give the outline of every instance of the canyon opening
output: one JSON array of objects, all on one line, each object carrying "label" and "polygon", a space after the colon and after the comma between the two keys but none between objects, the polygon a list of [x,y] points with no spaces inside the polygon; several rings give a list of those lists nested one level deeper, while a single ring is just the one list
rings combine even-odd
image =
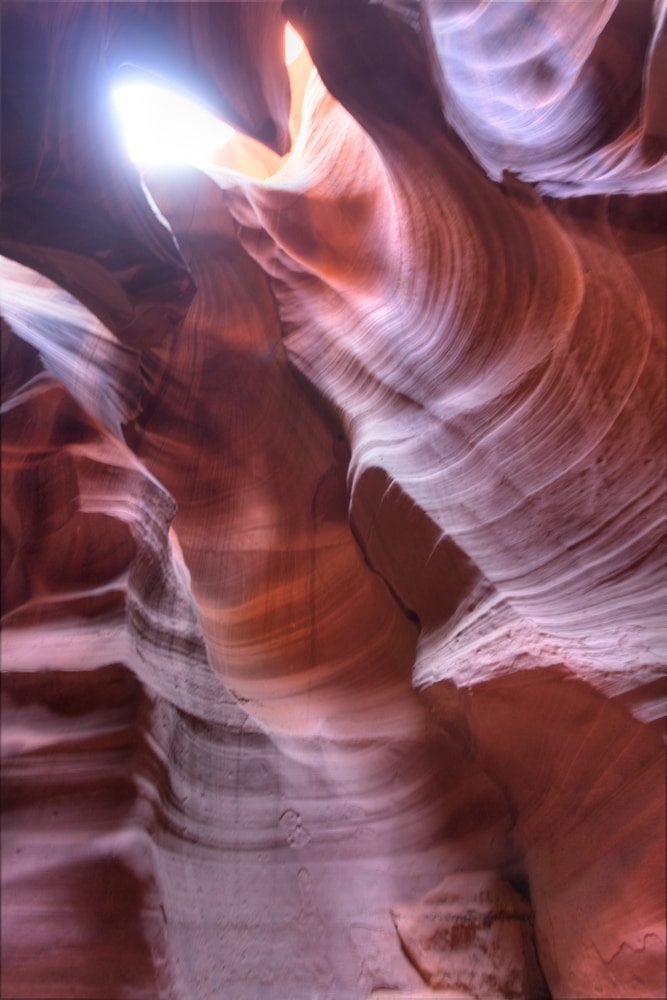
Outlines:
[{"label": "canyon opening", "polygon": [[[2,193],[0,304],[2,319],[2,997],[11,1000],[302,1000],[656,998],[665,996],[665,232],[667,8],[663,1],[395,0],[340,2],[8,2],[2,4]],[[179,133],[175,105],[140,107],[166,87],[188,101]],[[146,145],[163,122],[161,151]],[[212,134],[192,131],[203,115]]]}]

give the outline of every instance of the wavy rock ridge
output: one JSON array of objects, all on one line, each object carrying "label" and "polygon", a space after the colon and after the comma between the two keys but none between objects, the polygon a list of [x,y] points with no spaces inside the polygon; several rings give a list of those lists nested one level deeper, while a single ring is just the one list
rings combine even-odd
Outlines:
[{"label": "wavy rock ridge", "polygon": [[[586,4],[360,2],[345,5],[14,3],[3,4],[3,702],[3,997],[361,999],[381,990],[421,997],[449,988],[464,996],[651,997],[664,996],[665,396],[664,116],[665,4],[619,0]],[[107,88],[130,64],[178,82],[245,134],[216,168],[138,171],[123,157]],[[286,16],[309,49],[287,74],[281,54]]]}]

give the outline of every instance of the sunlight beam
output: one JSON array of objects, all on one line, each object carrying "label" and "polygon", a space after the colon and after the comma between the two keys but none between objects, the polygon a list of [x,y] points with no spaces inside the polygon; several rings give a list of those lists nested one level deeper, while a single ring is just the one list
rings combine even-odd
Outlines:
[{"label": "sunlight beam", "polygon": [[184,163],[203,165],[212,162],[213,154],[235,133],[232,127],[220,121],[208,111],[187,98],[151,83],[139,82],[120,85],[114,88],[113,96],[122,121],[128,153],[133,162],[141,166],[162,163]]},{"label": "sunlight beam", "polygon": [[[234,129],[221,121],[208,111],[183,95],[151,82],[137,81],[118,84],[113,91],[113,96],[122,124],[126,146],[130,159],[139,166],[186,163],[203,167],[215,163],[215,154],[236,134]],[[285,61],[288,66],[295,62],[305,47],[303,41],[288,23],[285,30]]]},{"label": "sunlight beam", "polygon": [[304,47],[304,42],[292,26],[288,22],[285,32],[285,61],[288,66],[292,64],[297,59]]}]

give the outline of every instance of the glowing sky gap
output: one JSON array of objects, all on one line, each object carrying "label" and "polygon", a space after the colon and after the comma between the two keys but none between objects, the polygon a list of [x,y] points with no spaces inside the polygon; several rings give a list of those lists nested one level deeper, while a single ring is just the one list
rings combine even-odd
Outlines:
[{"label": "glowing sky gap", "polygon": [[[138,82],[119,85],[113,89],[113,96],[122,121],[128,153],[132,161],[142,166],[173,163],[188,163],[201,166],[211,163],[215,154],[234,134],[235,130],[192,100],[153,83]],[[303,41],[291,26],[287,25],[285,35],[285,60],[288,65],[295,61],[303,48]]]},{"label": "glowing sky gap", "polygon": [[119,86],[114,89],[113,96],[121,116],[128,152],[131,159],[137,164],[176,163],[203,164],[209,162],[214,154],[234,133],[234,129],[195,103],[180,95],[155,85],[141,82]]}]

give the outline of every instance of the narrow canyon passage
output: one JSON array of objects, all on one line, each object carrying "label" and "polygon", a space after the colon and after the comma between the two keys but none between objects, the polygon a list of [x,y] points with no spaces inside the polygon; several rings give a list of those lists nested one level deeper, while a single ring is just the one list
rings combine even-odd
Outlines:
[{"label": "narrow canyon passage", "polygon": [[[3,212],[0,281],[3,365],[2,997],[360,1000],[370,997],[657,997],[665,995],[665,896],[665,355],[664,156],[665,4],[607,0],[587,4],[467,3],[29,3],[3,4]],[[176,83],[232,128],[210,163],[133,164],[123,146],[111,85],[136,79]],[[291,22],[306,46],[285,65],[285,23]]]}]

